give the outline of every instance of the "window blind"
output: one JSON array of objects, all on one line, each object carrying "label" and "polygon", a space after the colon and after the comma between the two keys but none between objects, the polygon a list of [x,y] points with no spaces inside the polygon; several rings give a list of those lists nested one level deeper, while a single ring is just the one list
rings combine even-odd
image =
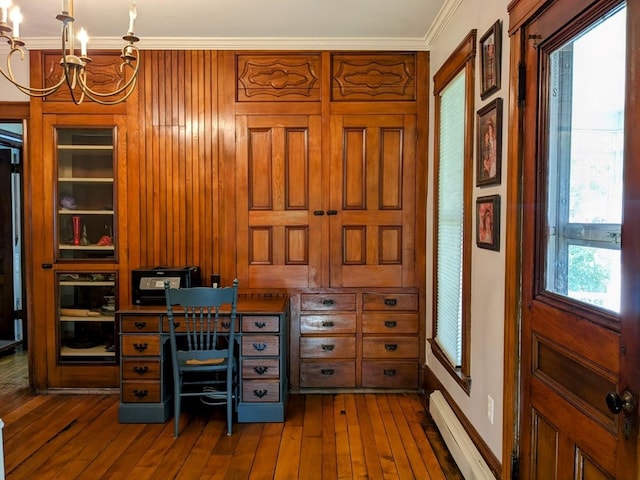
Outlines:
[{"label": "window blind", "polygon": [[438,183],[436,284],[436,330],[435,339],[454,367],[460,367],[462,360],[462,284],[464,217],[464,186],[465,74],[464,70],[441,92],[440,105]]}]

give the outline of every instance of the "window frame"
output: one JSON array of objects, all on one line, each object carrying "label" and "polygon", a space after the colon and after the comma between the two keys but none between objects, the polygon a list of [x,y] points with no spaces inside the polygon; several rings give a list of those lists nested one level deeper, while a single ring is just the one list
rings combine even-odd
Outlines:
[{"label": "window frame", "polygon": [[[471,269],[473,174],[475,75],[475,63],[477,30],[473,29],[469,33],[434,75],[434,97],[435,101],[434,116],[434,189],[433,214],[434,222],[433,229],[432,318],[432,336],[429,340],[433,354],[468,395],[470,393],[471,377],[470,333]],[[439,188],[438,174],[440,166],[440,140],[441,92],[464,70],[465,74],[464,125],[463,212],[461,314],[459,329],[461,336],[461,362],[459,366],[454,365],[436,340],[438,321],[437,301],[438,287],[438,234]]]}]

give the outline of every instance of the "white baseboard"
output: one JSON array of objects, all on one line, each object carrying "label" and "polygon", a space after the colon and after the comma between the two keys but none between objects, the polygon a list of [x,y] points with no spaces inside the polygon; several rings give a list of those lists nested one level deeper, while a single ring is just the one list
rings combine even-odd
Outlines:
[{"label": "white baseboard", "polygon": [[464,476],[465,480],[495,480],[494,476],[467,433],[440,391],[434,391],[429,398],[429,411],[437,426],[439,431],[456,463]]}]

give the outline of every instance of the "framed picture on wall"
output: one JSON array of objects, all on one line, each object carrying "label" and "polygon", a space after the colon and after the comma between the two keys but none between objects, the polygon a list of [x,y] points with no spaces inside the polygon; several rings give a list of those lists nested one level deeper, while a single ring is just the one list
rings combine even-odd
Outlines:
[{"label": "framed picture on wall", "polygon": [[501,63],[501,21],[497,20],[492,26],[479,40],[480,46],[481,78],[481,99],[485,99],[493,93],[500,89]]},{"label": "framed picture on wall", "polygon": [[500,232],[500,195],[490,195],[476,198],[476,243],[478,247],[498,251],[500,250],[499,232]]},{"label": "framed picture on wall", "polygon": [[501,184],[502,142],[502,98],[496,98],[477,112],[477,141],[476,186],[482,186],[497,185]]}]

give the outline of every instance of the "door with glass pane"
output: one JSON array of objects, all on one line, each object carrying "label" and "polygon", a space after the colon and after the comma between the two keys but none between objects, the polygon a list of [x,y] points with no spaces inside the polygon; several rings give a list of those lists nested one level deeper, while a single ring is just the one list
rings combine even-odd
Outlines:
[{"label": "door with glass pane", "polygon": [[637,278],[640,267],[634,234],[638,229],[633,184],[640,182],[631,152],[638,141],[625,134],[630,106],[625,94],[627,8],[621,1],[596,1],[576,19],[569,0],[559,0],[527,27],[526,64],[527,88],[525,109],[524,146],[523,285],[521,427],[521,472],[523,478],[548,479],[579,479],[636,478],[637,400],[640,372],[637,335],[638,303],[629,280]]}]

